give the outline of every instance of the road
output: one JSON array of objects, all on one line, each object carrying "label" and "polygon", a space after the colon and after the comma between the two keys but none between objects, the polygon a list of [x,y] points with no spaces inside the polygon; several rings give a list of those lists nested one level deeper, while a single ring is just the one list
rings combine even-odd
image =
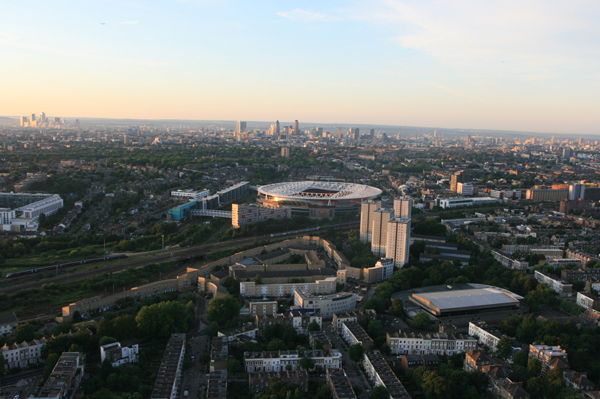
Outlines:
[{"label": "road", "polygon": [[[352,228],[359,222],[352,222],[307,229],[301,233],[297,231],[278,233],[276,237],[265,235],[243,238],[185,248],[179,248],[147,252],[142,255],[135,256],[122,260],[107,262],[107,266],[81,271],[75,271],[44,278],[34,278],[38,275],[29,275],[15,279],[4,279],[0,284],[0,293],[9,294],[25,289],[38,287],[45,283],[61,283],[79,280],[99,275],[118,272],[131,268],[138,268],[151,264],[183,261],[206,255],[211,252],[233,249],[260,242],[275,242],[283,239],[329,228]],[[157,256],[148,257],[152,254]],[[138,257],[143,259],[136,259]]]}]

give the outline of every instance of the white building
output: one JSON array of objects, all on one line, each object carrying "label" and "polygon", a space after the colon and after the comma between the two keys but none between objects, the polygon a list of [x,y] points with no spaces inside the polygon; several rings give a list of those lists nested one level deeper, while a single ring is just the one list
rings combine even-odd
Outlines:
[{"label": "white building", "polygon": [[101,363],[106,360],[110,361],[113,367],[118,367],[124,364],[137,363],[139,358],[139,346],[135,344],[129,347],[121,346],[120,341],[100,346]]},{"label": "white building", "polygon": [[596,300],[594,296],[580,292],[577,292],[576,301],[577,304],[585,309],[593,309],[596,303]]},{"label": "white building", "polygon": [[0,336],[7,335],[11,334],[14,329],[18,326],[18,319],[14,313],[10,313],[6,314],[0,314]]},{"label": "white building", "polygon": [[1,353],[4,359],[6,369],[26,368],[32,365],[39,365],[42,361],[42,350],[46,343],[46,339],[44,338],[38,339],[40,340],[35,339],[30,342],[23,341],[22,343],[14,343],[10,345],[6,344],[0,348]]},{"label": "white building", "polygon": [[393,259],[394,265],[397,267],[402,267],[408,262],[409,256],[411,220],[408,218],[401,218],[397,217],[388,221],[387,226],[386,257]]},{"label": "white building", "polygon": [[373,201],[365,201],[361,203],[360,226],[360,242],[367,243],[371,242],[372,237],[373,219],[374,213],[376,210],[381,208],[381,201]]},{"label": "white building", "polygon": [[47,216],[53,214],[63,207],[63,200],[58,194],[48,195],[47,197],[23,206],[16,209],[17,212],[22,212],[21,217],[25,219],[34,219],[38,218],[42,214]]},{"label": "white building", "polygon": [[469,335],[477,338],[479,343],[487,347],[494,352],[497,350],[497,346],[501,338],[501,334],[489,328],[485,323],[481,322],[470,322],[468,332]]},{"label": "white building", "polygon": [[451,198],[439,199],[438,202],[439,206],[444,209],[460,207],[479,206],[488,205],[501,202],[499,199],[490,197],[478,197],[470,198],[459,197],[455,198]]},{"label": "white building", "polygon": [[393,210],[381,208],[373,212],[371,248],[372,253],[380,257],[385,257],[386,255],[387,234],[388,222],[393,216]]},{"label": "white building", "polygon": [[553,278],[545,274],[535,270],[534,275],[535,279],[539,282],[547,285],[561,296],[571,296],[572,292],[572,284],[564,283],[561,280]]},{"label": "white building", "polygon": [[189,189],[185,189],[187,190],[179,190],[171,191],[170,195],[172,196],[170,197],[184,198],[188,198],[194,200],[198,200],[207,197],[210,193],[210,191],[206,189],[204,190],[200,190],[200,191]]},{"label": "white building", "polygon": [[359,323],[355,321],[346,321],[341,324],[341,328],[339,332],[344,341],[350,346],[352,345],[359,344],[363,346],[367,350],[371,348],[374,344],[372,339]]},{"label": "white building", "polygon": [[413,331],[401,331],[386,334],[386,341],[393,354],[420,354],[453,355],[459,353],[463,353],[477,348],[477,339],[469,336],[454,335],[443,333],[425,333]]},{"label": "white building", "polygon": [[338,369],[342,367],[342,353],[336,350],[326,351],[316,350],[310,351],[294,351],[250,352],[245,352],[244,355],[245,368],[247,373],[264,372],[278,372],[290,370],[293,371],[300,367],[300,360],[306,357],[312,360],[315,367],[320,367],[324,369]]},{"label": "white building", "polygon": [[[394,271],[394,267],[395,263],[393,258],[382,258],[376,262],[375,266],[370,268],[366,268],[364,280],[369,283],[381,281],[385,280],[391,277]],[[371,278],[372,275],[375,278]],[[368,278],[366,277],[368,273]]]},{"label": "white building", "polygon": [[274,298],[294,295],[294,292],[299,289],[312,294],[330,294],[336,292],[337,281],[337,277],[327,277],[323,279],[308,283],[274,283],[258,284],[254,281],[250,281],[240,282],[240,295],[243,297],[274,297]]},{"label": "white building", "polygon": [[358,295],[348,292],[342,292],[325,295],[316,295],[307,293],[301,290],[296,290],[294,294],[294,305],[304,309],[313,309],[320,312],[320,315],[327,318],[333,316],[334,313],[348,312],[354,310],[358,299]]},{"label": "white building", "polygon": [[475,190],[473,184],[469,183],[464,183],[458,182],[457,185],[457,193],[467,196],[470,196],[474,194]]}]

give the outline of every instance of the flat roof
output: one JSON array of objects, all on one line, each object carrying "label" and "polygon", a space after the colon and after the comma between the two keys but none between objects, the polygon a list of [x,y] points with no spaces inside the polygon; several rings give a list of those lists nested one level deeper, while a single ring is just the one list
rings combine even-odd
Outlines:
[{"label": "flat roof", "polygon": [[471,309],[499,307],[513,305],[518,306],[522,297],[511,292],[500,288],[488,286],[489,287],[472,288],[452,290],[414,293],[410,294],[411,299],[420,305],[437,313],[457,311]]}]

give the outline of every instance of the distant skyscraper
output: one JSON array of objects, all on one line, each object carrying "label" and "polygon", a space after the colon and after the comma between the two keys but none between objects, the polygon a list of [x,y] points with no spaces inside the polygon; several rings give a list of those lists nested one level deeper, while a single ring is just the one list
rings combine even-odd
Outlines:
[{"label": "distant skyscraper", "polygon": [[275,135],[277,139],[279,139],[281,131],[280,128],[280,122],[277,120],[275,123]]},{"label": "distant skyscraper", "polygon": [[290,148],[288,147],[281,147],[280,152],[281,157],[285,158],[289,158],[290,156]]},{"label": "distant skyscraper", "polygon": [[293,126],[293,134],[299,134],[300,130],[299,132],[299,121],[297,120],[295,120]]},{"label": "distant skyscraper", "polygon": [[457,185],[458,183],[463,181],[462,176],[463,171],[461,170],[462,171],[458,171],[453,174],[452,174],[450,182],[450,190],[454,192],[457,192]]},{"label": "distant skyscraper", "polygon": [[371,240],[372,232],[373,224],[372,226],[373,216],[374,212],[381,207],[381,201],[366,201],[361,203],[360,226],[360,241],[364,243],[369,243]]},{"label": "distant skyscraper", "polygon": [[410,235],[411,221],[407,218],[400,218],[396,217],[387,222],[387,236],[385,253],[385,257],[394,259],[394,265],[397,267],[401,267],[408,263],[410,243]]},{"label": "distant skyscraper", "polygon": [[380,208],[373,212],[372,229],[371,252],[377,256],[382,257],[386,257],[386,252],[387,232],[388,222],[393,216],[393,210]]},{"label": "distant skyscraper", "polygon": [[409,218],[410,220],[412,213],[413,199],[409,197],[404,197],[402,198],[398,198],[394,199],[394,205],[393,203],[394,211],[394,216],[396,217]]},{"label": "distant skyscraper", "polygon": [[241,139],[241,133],[246,131],[246,129],[247,123],[244,121],[237,121],[236,123],[235,132],[235,136],[238,141]]}]

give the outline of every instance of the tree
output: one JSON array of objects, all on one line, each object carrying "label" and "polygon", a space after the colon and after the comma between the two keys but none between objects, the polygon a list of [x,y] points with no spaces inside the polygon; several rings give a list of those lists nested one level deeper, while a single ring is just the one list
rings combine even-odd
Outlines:
[{"label": "tree", "polygon": [[431,319],[425,313],[421,312],[414,317],[411,322],[411,326],[416,329],[423,330],[427,330],[431,329],[432,323]]},{"label": "tree", "polygon": [[354,344],[349,347],[349,355],[352,361],[358,362],[362,360],[363,358],[364,353],[364,349],[362,345],[360,344]]},{"label": "tree", "polygon": [[369,399],[389,399],[389,394],[387,390],[384,386],[379,385],[374,388],[369,396]]},{"label": "tree", "polygon": [[225,296],[214,297],[209,303],[207,309],[207,316],[209,321],[213,321],[217,323],[220,328],[233,325],[233,323],[239,316],[240,305],[236,298],[230,295],[223,295]]},{"label": "tree", "polygon": [[166,301],[151,305],[142,307],[135,318],[139,331],[150,338],[157,337],[165,338],[169,336],[173,333],[178,333],[187,331],[188,327],[189,315],[185,305],[175,301]]},{"label": "tree", "polygon": [[392,299],[391,302],[389,309],[390,311],[394,316],[401,317],[405,315],[405,310],[402,301],[399,299]]},{"label": "tree", "polygon": [[434,371],[426,371],[423,375],[423,388],[426,393],[432,396],[444,397],[446,390],[446,382],[445,378],[440,376]]},{"label": "tree", "polygon": [[315,321],[314,320],[309,324],[308,328],[308,331],[319,331],[320,329],[320,328],[319,324]]},{"label": "tree", "polygon": [[503,336],[499,341],[497,345],[496,354],[498,356],[504,359],[506,359],[511,353],[513,344],[513,340],[509,337]]},{"label": "tree", "polygon": [[102,346],[113,343],[117,341],[115,338],[107,336],[102,336],[99,341],[99,345]]},{"label": "tree", "polygon": [[299,364],[300,367],[304,369],[309,370],[313,368],[314,367],[314,363],[313,360],[305,356],[304,357],[300,359]]},{"label": "tree", "polygon": [[3,376],[5,372],[5,361],[4,356],[0,356],[0,376]]}]

